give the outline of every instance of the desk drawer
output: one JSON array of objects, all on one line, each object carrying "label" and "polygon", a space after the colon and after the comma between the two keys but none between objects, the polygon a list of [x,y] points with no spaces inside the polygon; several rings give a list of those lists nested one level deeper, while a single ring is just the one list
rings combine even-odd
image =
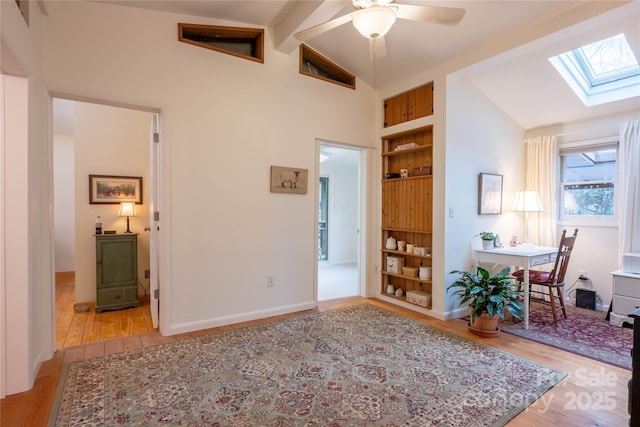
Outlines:
[{"label": "desk drawer", "polygon": [[614,276],[614,288],[613,292],[615,295],[619,295],[631,297],[640,299],[640,280],[632,278],[619,276]]},{"label": "desk drawer", "polygon": [[640,307],[640,299],[626,297],[624,296],[614,295],[613,302],[613,307],[612,311],[618,314],[627,315],[633,312],[636,308]]},{"label": "desk drawer", "polygon": [[534,257],[531,258],[531,266],[536,266],[551,263],[555,261],[557,254],[553,253],[555,254],[542,255]]}]

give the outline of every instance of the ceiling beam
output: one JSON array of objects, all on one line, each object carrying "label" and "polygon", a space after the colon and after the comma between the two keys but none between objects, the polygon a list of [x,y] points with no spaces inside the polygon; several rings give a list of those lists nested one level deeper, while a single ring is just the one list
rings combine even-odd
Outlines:
[{"label": "ceiling beam", "polygon": [[314,0],[312,1],[294,1],[288,2],[281,12],[274,20],[271,31],[275,50],[286,54],[290,54],[299,46],[301,42],[293,37],[295,33],[302,30],[321,23],[331,19],[347,5],[347,2],[331,0]]}]

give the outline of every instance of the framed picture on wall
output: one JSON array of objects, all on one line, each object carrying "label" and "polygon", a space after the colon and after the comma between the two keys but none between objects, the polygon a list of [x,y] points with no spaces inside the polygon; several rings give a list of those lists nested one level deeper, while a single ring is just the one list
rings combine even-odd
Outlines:
[{"label": "framed picture on wall", "polygon": [[308,181],[308,169],[275,166],[271,166],[270,191],[280,193],[305,194],[307,193]]},{"label": "framed picture on wall", "polygon": [[478,214],[481,215],[502,214],[502,187],[503,177],[502,175],[486,173],[480,173],[478,181]]},{"label": "framed picture on wall", "polygon": [[142,177],[118,176],[96,175],[89,175],[89,204],[118,204],[125,201],[140,204],[142,203]]}]

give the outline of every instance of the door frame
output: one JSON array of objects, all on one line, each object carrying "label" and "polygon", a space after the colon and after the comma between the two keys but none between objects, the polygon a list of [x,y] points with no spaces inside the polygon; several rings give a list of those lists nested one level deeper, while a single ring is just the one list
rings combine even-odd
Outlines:
[{"label": "door frame", "polygon": [[159,199],[161,183],[160,152],[162,135],[160,125],[160,113],[153,113],[150,128],[149,142],[150,146],[149,176],[150,180],[149,187],[150,196],[149,215],[150,215],[149,222],[149,255],[150,265],[149,290],[150,308],[152,320],[152,326],[159,329],[159,287],[160,265],[159,258],[160,232]]},{"label": "door frame", "polygon": [[366,207],[368,202],[367,193],[367,161],[369,148],[355,145],[316,138],[315,150],[316,162],[316,169],[314,187],[315,200],[314,207],[314,287],[314,300],[317,304],[318,298],[318,247],[317,249],[319,199],[318,201],[320,170],[320,150],[321,146],[329,146],[344,149],[353,150],[359,152],[358,167],[358,236],[357,249],[358,291],[357,295],[366,297],[367,293],[366,281],[367,261],[367,243],[368,239],[367,226],[367,211]]},{"label": "door frame", "polygon": [[[152,126],[156,124],[157,130],[161,129],[161,122],[164,118],[161,109],[157,108],[112,101],[108,101],[95,98],[73,95],[57,92],[49,92],[50,99],[57,98],[71,101],[88,103],[151,113],[153,115],[152,120]],[[149,187],[150,192],[158,195],[155,206],[149,206],[155,211],[161,211],[161,200],[163,177],[161,164],[162,158],[162,144],[158,144],[156,155],[155,159],[150,155],[150,169],[155,166],[156,179],[150,180]],[[162,253],[160,245],[159,226],[159,222],[151,222],[151,226],[156,226],[157,240],[154,250],[156,251],[157,267],[162,263]],[[52,304],[54,308],[53,315],[53,325],[54,333],[53,338],[54,352],[56,343],[55,324],[56,320],[55,305],[55,289],[56,283],[53,279],[52,300]],[[153,265],[154,264],[150,263],[150,275],[156,277],[159,281],[159,271],[152,271]],[[50,126],[50,143],[53,144],[53,126]],[[50,114],[50,119],[53,120],[53,112],[51,109]],[[162,332],[159,324],[153,326],[158,328]],[[150,260],[153,255],[150,247]],[[158,162],[154,165],[151,165],[153,161]],[[151,215],[153,218],[153,211]]]}]

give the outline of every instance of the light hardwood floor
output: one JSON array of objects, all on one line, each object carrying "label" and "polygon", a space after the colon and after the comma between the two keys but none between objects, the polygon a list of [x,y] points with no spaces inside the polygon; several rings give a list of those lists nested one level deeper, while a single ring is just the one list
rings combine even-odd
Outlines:
[{"label": "light hardwood floor", "polygon": [[115,311],[105,311],[96,315],[93,304],[89,305],[89,312],[74,312],[75,292],[75,276],[73,272],[56,273],[56,349],[103,341],[115,338],[122,338],[130,336],[146,334],[154,331],[151,318],[148,300],[141,301],[140,307]]},{"label": "light hardwood floor", "polygon": [[[496,338],[479,338],[469,333],[464,321],[456,319],[445,322],[375,299],[353,297],[319,302],[317,308],[302,313],[322,311],[360,304],[372,304],[475,341],[479,341],[491,346],[569,373],[565,379],[509,422],[507,426],[556,426],[571,427],[604,426],[628,426],[627,403],[627,382],[632,372],[503,333]],[[44,362],[41,367],[34,386],[30,391],[10,396],[1,400],[0,417],[2,426],[46,426],[63,364],[137,348],[152,346],[179,339],[185,339],[226,329],[241,327],[252,324],[259,324],[277,318],[284,318],[302,314],[294,313],[281,316],[169,337],[163,337],[156,331],[140,335],[125,337],[60,349],[51,360]]]}]

